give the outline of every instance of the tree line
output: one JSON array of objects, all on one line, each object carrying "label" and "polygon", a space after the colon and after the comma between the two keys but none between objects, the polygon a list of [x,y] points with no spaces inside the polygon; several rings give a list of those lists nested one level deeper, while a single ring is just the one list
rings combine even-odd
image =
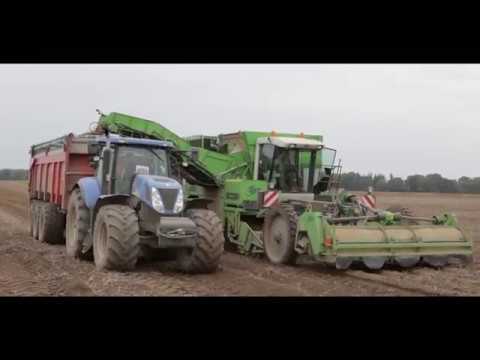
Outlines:
[{"label": "tree line", "polygon": [[[457,180],[447,179],[438,174],[420,175],[411,175],[404,179],[390,175],[388,179],[383,174],[372,174],[362,175],[356,172],[343,173],[341,179],[341,187],[354,191],[366,191],[370,185],[377,191],[408,192],[429,192],[452,193],[480,193],[480,177],[471,178],[465,176],[461,177]],[[28,177],[28,170],[22,169],[0,169],[0,180],[26,180]]]},{"label": "tree line", "polygon": [[411,175],[404,179],[395,176],[391,173],[388,179],[383,174],[374,174],[362,175],[356,172],[349,172],[341,175],[341,186],[347,190],[358,191],[362,191],[367,190],[370,185],[375,191],[410,192],[428,192],[451,193],[480,193],[480,177],[476,177],[472,178],[463,176],[456,180],[448,179],[443,177],[439,174],[417,175]]},{"label": "tree line", "polygon": [[28,176],[28,170],[22,169],[0,169],[0,180],[27,180]]}]

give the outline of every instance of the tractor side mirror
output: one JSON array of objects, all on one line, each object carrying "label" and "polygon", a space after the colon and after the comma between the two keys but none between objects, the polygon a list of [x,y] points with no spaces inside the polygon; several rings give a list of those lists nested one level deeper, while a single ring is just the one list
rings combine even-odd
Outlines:
[{"label": "tractor side mirror", "polygon": [[97,154],[96,156],[91,157],[90,162],[89,162],[91,167],[95,169],[98,167],[98,164],[100,160],[100,158]]}]

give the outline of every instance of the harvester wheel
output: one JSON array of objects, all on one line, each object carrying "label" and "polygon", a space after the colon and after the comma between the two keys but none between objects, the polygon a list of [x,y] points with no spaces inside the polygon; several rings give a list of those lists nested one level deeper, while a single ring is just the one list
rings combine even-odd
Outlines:
[{"label": "harvester wheel", "polygon": [[182,270],[189,273],[209,273],[213,272],[217,269],[220,262],[221,256],[224,251],[225,240],[222,222],[217,215],[213,211],[204,209],[191,209],[186,212],[186,216],[190,217],[197,227],[198,235],[194,249],[179,249],[177,252],[177,263]]},{"label": "harvester wheel", "polygon": [[136,212],[128,206],[124,205],[106,205],[100,209],[97,215],[95,223],[93,239],[94,260],[97,269],[102,270],[106,269],[122,271],[134,269],[140,252],[139,224]]},{"label": "harvester wheel", "polygon": [[270,208],[266,214],[264,224],[263,236],[265,253],[270,262],[277,264],[294,264],[296,260],[296,254],[294,247],[298,217],[293,206],[287,204],[283,204],[280,206]]},{"label": "harvester wheel", "polygon": [[79,189],[76,189],[71,193],[67,210],[66,223],[66,252],[68,256],[76,258],[82,258],[87,257],[82,252],[83,243],[89,231],[89,211],[83,199]]},{"label": "harvester wheel", "polygon": [[63,215],[59,212],[54,204],[49,203],[45,203],[42,207],[43,212],[42,219],[42,227],[38,237],[41,242],[45,242],[51,244],[59,244],[63,242],[63,237],[64,219]]}]

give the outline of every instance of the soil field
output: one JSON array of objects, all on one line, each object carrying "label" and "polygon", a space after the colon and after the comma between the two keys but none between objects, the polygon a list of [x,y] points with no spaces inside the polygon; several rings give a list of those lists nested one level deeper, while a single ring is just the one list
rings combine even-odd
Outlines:
[{"label": "soil field", "polygon": [[[25,182],[0,181],[0,296],[25,295],[110,296],[114,295],[151,296],[354,296],[466,295],[480,295],[480,254],[477,245],[473,264],[466,267],[452,265],[441,270],[425,267],[410,269],[387,268],[379,272],[368,272],[360,269],[342,272],[319,265],[277,266],[268,263],[265,259],[248,257],[228,252],[224,254],[220,270],[214,274],[204,275],[187,275],[176,272],[169,263],[161,262],[140,263],[134,271],[127,273],[105,272],[97,271],[92,262],[72,260],[66,257],[63,245],[50,245],[38,242],[29,236],[29,216],[27,207],[28,201]],[[401,203],[411,208],[416,215],[428,216],[449,210],[455,213],[467,234],[478,244],[480,240],[480,195],[397,193],[376,193],[380,207]]]}]

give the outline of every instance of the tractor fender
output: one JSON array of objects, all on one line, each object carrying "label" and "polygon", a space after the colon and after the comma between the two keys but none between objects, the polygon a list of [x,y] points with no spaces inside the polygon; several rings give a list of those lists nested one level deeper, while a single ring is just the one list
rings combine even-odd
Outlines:
[{"label": "tractor fender", "polygon": [[98,200],[101,195],[101,190],[100,185],[96,177],[86,177],[78,180],[78,186],[81,192],[82,197],[88,209],[92,210],[95,206]]},{"label": "tractor fender", "polygon": [[106,205],[118,204],[125,205],[129,205],[130,196],[126,195],[120,195],[99,195],[96,200],[92,208],[89,208],[90,212],[90,230],[89,235],[85,238],[83,246],[83,251],[85,252],[90,250],[93,246],[93,236],[95,220],[97,215],[100,208]]}]

